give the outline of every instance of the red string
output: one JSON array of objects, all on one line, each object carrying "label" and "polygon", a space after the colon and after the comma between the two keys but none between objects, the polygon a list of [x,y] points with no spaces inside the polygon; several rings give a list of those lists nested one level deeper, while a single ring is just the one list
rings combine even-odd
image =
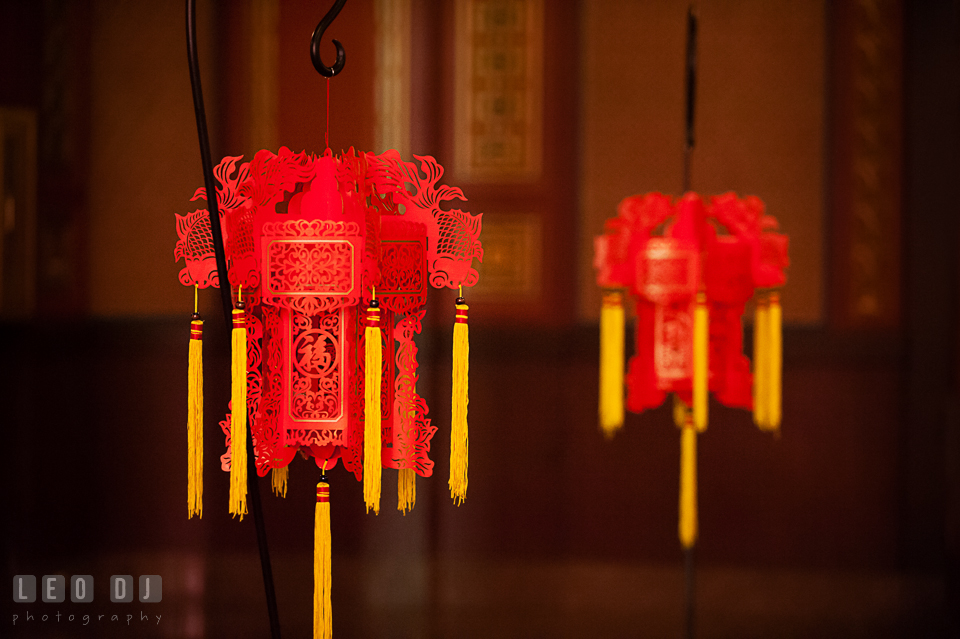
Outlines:
[{"label": "red string", "polygon": [[329,149],[329,123],[330,101],[330,79],[328,76],[326,79],[326,119],[325,142],[326,149],[330,150]]}]

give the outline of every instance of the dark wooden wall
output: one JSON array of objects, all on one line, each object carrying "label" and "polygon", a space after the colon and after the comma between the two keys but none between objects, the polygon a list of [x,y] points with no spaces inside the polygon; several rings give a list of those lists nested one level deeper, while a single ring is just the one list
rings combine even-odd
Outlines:
[{"label": "dark wooden wall", "polygon": [[[813,328],[787,328],[784,339],[784,428],[779,439],[756,431],[746,413],[711,406],[711,424],[700,445],[700,561],[705,568],[735,565],[759,569],[932,575],[947,584],[944,602],[956,601],[960,551],[960,411],[958,407],[960,228],[954,188],[960,178],[960,63],[957,1],[904,4],[903,191],[899,323],[862,328],[828,324]],[[419,483],[419,508],[407,518],[388,512],[376,519],[363,515],[359,485],[345,474],[335,475],[334,533],[340,565],[371,555],[373,543],[395,530],[430,563],[444,557],[470,557],[486,563],[585,562],[652,565],[679,562],[676,536],[678,439],[667,408],[628,418],[625,430],[609,443],[596,430],[597,329],[574,321],[571,301],[558,292],[558,315],[518,326],[515,317],[477,312],[471,319],[471,483],[467,504],[454,509],[446,495],[449,331],[441,326],[425,332],[421,346],[422,390],[441,429],[433,443],[436,477]],[[221,438],[216,422],[227,401],[226,343],[218,317],[209,318],[205,510],[203,521],[186,521],[183,505],[185,462],[182,431],[187,319],[151,318],[103,320],[76,314],[71,319],[0,325],[0,429],[6,442],[8,486],[3,493],[5,564],[8,574],[43,574],[76,566],[79,574],[99,556],[168,552],[251,557],[256,553],[252,521],[232,522],[225,512],[227,478],[218,471]],[[290,496],[283,502],[264,493],[269,539],[276,555],[308,556],[312,542],[311,487],[316,478],[306,464],[294,464]],[[281,132],[292,147],[316,146],[322,109],[288,107]],[[444,150],[442,100],[422,123],[413,139]],[[241,590],[256,622],[262,599],[257,581],[219,586]],[[942,636],[950,606],[936,603],[928,629],[908,636]],[[363,30],[346,23],[349,65],[371,66],[357,51]],[[441,63],[434,61],[424,85],[439,94],[447,88]],[[285,613],[304,617],[307,600],[286,588]],[[511,195],[480,188],[475,200],[493,206]],[[37,67],[38,49],[17,49],[27,70]],[[425,16],[432,34],[444,28],[442,11]],[[25,80],[18,94],[35,103],[37,88]],[[308,589],[309,566],[290,579]],[[307,11],[282,24],[299,32]],[[572,209],[555,206],[573,233]],[[305,99],[287,88],[281,105]],[[557,112],[575,123],[575,104]],[[573,291],[574,273],[557,264]],[[314,86],[305,97],[315,103],[323,94]],[[354,91],[337,79],[334,91]],[[359,147],[373,143],[358,133]],[[843,270],[834,262],[827,278]],[[576,31],[571,22],[557,31]],[[373,114],[357,107],[360,119]]]}]

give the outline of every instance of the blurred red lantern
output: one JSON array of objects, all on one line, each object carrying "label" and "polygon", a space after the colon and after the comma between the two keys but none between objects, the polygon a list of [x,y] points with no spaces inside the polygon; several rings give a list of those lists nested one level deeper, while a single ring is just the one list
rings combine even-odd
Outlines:
[{"label": "blurred red lantern", "polygon": [[[677,426],[690,426],[689,447],[694,445],[693,431],[706,429],[708,392],[725,406],[752,409],[758,427],[775,431],[780,426],[781,317],[778,288],[785,283],[788,237],[775,232],[777,221],[764,213],[764,204],[756,197],[739,198],[733,193],[711,197],[707,204],[696,193],[688,193],[675,202],[660,193],[630,196],[620,203],[617,216],[606,221],[604,234],[595,238],[595,263],[598,284],[605,290],[601,317],[601,362],[600,425],[610,435],[623,425],[625,380],[627,409],[637,413],[661,405],[668,393],[675,393]],[[625,379],[623,368],[624,296],[635,299],[636,320],[635,329],[636,354],[631,357]],[[742,350],[742,318],[748,300],[756,296],[754,371]],[[686,533],[690,544],[695,534],[695,525]]]}]

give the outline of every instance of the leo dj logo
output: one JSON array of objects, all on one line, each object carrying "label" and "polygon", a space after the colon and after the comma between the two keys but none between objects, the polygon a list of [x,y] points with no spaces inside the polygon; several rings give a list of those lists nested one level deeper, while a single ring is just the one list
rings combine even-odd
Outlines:
[{"label": "leo dj logo", "polygon": [[[63,603],[66,599],[66,578],[61,575],[43,575],[40,581],[40,591],[41,601],[45,603]],[[135,594],[134,581],[132,575],[114,575],[109,578],[109,600],[114,603],[131,603]],[[72,603],[89,603],[94,601],[94,579],[92,575],[72,575],[70,579],[69,596]],[[15,575],[13,581],[13,602],[18,603],[36,603],[38,586],[36,575]],[[158,575],[140,575],[137,592],[140,603],[159,603],[162,598],[162,578]]]}]

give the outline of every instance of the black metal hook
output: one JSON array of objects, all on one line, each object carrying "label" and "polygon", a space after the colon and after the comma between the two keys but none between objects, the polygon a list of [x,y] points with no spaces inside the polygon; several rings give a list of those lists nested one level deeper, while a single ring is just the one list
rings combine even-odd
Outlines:
[{"label": "black metal hook", "polygon": [[336,47],[337,55],[336,61],[332,67],[325,66],[322,61],[320,51],[320,43],[325,30],[330,26],[345,4],[346,0],[337,0],[317,26],[312,35],[310,49],[313,66],[324,77],[332,77],[338,74],[343,69],[345,62],[345,50],[339,41],[335,39],[331,40]]}]

